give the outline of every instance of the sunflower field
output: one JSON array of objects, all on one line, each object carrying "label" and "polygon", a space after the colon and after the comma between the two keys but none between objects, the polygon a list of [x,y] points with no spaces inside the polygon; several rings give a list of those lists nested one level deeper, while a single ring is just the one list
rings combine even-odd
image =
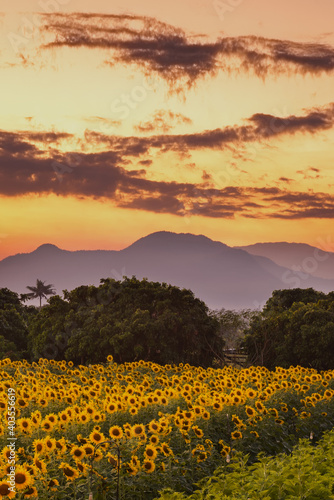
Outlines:
[{"label": "sunflower field", "polygon": [[334,370],[319,372],[298,366],[270,371],[262,366],[239,369],[233,367],[213,368],[196,367],[185,364],[163,366],[150,362],[114,363],[111,355],[105,364],[75,366],[70,362],[40,359],[38,363],[5,359],[0,362],[1,458],[0,499],[17,498],[97,500],[102,499],[120,499],[147,500],[158,498],[163,490],[177,491],[190,496],[196,489],[196,483],[210,476],[221,467],[229,467],[246,455],[250,466],[259,462],[259,457],[290,453],[301,438],[316,444],[326,431],[334,427]]}]

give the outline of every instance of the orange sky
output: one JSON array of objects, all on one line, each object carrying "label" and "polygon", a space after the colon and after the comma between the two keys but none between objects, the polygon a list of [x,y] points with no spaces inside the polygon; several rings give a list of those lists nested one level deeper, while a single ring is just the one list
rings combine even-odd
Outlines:
[{"label": "orange sky", "polygon": [[16,1],[0,5],[0,65],[1,69],[0,122],[0,259],[12,254],[31,251],[46,241],[67,249],[119,249],[152,232],[162,230],[203,234],[230,245],[250,244],[260,241],[285,241],[306,242],[317,246],[331,238],[334,207],[333,187],[334,135],[333,73],[334,63],[333,0],[323,0],[320,9],[317,1],[214,0],[206,2],[189,0],[162,2],[127,0],[120,2],[81,0],[42,0],[34,2]]}]

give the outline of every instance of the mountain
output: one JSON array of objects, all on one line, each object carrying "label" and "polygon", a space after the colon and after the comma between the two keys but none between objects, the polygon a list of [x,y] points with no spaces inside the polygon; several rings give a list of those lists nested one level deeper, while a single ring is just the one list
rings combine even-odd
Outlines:
[{"label": "mountain", "polygon": [[0,262],[0,286],[8,288],[19,293],[26,293],[26,285],[34,285],[37,278],[54,285],[58,294],[62,295],[62,290],[66,289],[70,290],[84,284],[98,285],[101,278],[110,277],[120,281],[123,276],[135,276],[139,279],[145,277],[152,281],[166,282],[177,286],[191,289],[197,297],[205,301],[210,308],[261,308],[275,289],[299,287],[304,288],[310,287],[327,292],[334,290],[334,280],[328,280],[312,277],[307,278],[277,264],[266,257],[253,255],[240,248],[232,248],[220,242],[212,240],[202,235],[178,234],[164,231],[151,234],[138,240],[128,247],[119,251],[95,250],[66,251],[50,244],[42,245],[31,253],[14,255],[6,258]]},{"label": "mountain", "polygon": [[235,247],[244,250],[253,255],[264,256],[270,259],[279,265],[290,269],[297,270],[305,274],[326,279],[334,279],[334,253],[329,250],[334,248],[333,244],[326,244],[328,250],[324,251],[312,246],[306,244],[296,243],[279,242],[275,243],[259,243],[247,246]]}]

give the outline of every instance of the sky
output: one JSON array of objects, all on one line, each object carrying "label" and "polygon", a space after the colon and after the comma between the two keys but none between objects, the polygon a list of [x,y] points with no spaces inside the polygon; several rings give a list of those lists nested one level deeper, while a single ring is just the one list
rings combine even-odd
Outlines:
[{"label": "sky", "polygon": [[274,241],[304,242],[322,248],[333,236],[334,198],[334,61],[333,0],[283,0],[170,0],[166,2],[127,0],[116,2],[108,0],[0,0],[0,214],[0,259],[13,254],[32,251],[43,243],[52,243],[64,249],[120,249],[155,231],[202,234],[232,246]]}]

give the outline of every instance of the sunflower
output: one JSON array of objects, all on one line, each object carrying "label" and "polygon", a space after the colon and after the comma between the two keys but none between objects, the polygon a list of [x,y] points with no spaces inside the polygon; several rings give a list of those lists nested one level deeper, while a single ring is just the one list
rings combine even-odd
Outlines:
[{"label": "sunflower", "polygon": [[17,465],[15,469],[15,486],[17,490],[19,490],[23,489],[32,484],[33,480],[32,476],[30,474],[26,469],[26,468],[20,465]]},{"label": "sunflower", "polygon": [[152,473],[155,469],[155,463],[153,461],[149,460],[144,460],[142,467],[143,470],[147,473]]},{"label": "sunflower", "polygon": [[252,399],[256,397],[257,393],[256,391],[251,388],[248,388],[245,393],[247,398],[251,398]]},{"label": "sunflower", "polygon": [[326,389],[324,392],[323,397],[328,400],[332,398],[333,394],[333,391],[330,389]]},{"label": "sunflower", "polygon": [[160,446],[160,448],[162,452],[165,456],[173,455],[173,451],[172,450],[167,443],[163,442],[162,442]]},{"label": "sunflower", "polygon": [[92,445],[86,444],[83,447],[83,448],[87,456],[93,456],[94,454],[94,447]]},{"label": "sunflower", "polygon": [[243,423],[241,419],[236,415],[233,414],[232,417],[232,421],[235,425],[239,426],[243,425]]},{"label": "sunflower", "polygon": [[153,445],[157,445],[159,442],[159,436],[154,434],[154,436],[153,434],[150,438],[150,443]]},{"label": "sunflower", "polygon": [[31,421],[33,425],[38,426],[40,423],[42,419],[42,415],[41,415],[40,411],[35,411],[31,416]]},{"label": "sunflower", "polygon": [[79,471],[80,471],[81,475],[86,476],[87,476],[89,471],[88,467],[84,464],[80,462],[76,462],[76,466]]},{"label": "sunflower", "polygon": [[241,439],[242,437],[242,433],[239,431],[235,431],[231,433],[231,438],[235,440]]},{"label": "sunflower", "polygon": [[160,425],[157,421],[153,420],[148,424],[148,428],[150,432],[155,433],[159,433]]},{"label": "sunflower", "polygon": [[45,420],[51,422],[52,424],[56,424],[58,420],[58,416],[52,413],[50,414],[48,414],[45,418]]},{"label": "sunflower", "polygon": [[9,475],[11,473],[12,469],[11,470],[12,466],[10,463],[7,464],[2,467],[1,466],[0,473],[1,471],[1,476]]},{"label": "sunflower", "polygon": [[144,425],[140,424],[138,424],[133,426],[132,426],[131,430],[134,437],[138,437],[145,436],[145,429]]},{"label": "sunflower", "polygon": [[131,463],[133,467],[138,468],[140,467],[140,461],[137,455],[133,455],[131,458]]},{"label": "sunflower", "polygon": [[138,468],[134,467],[131,463],[127,463],[126,465],[126,469],[127,473],[133,476],[137,475],[137,474],[139,470]]},{"label": "sunflower", "polygon": [[203,410],[204,409],[200,406],[194,406],[193,409],[194,414],[197,416],[201,415]]},{"label": "sunflower", "polygon": [[27,491],[24,494],[24,498],[38,498],[38,492],[36,488],[34,487],[29,487]]},{"label": "sunflower", "polygon": [[34,464],[42,473],[46,473],[47,469],[46,463],[37,455],[35,455],[33,460]]},{"label": "sunflower", "polygon": [[22,398],[18,398],[16,401],[16,403],[20,408],[24,408],[28,406],[29,402]]},{"label": "sunflower", "polygon": [[202,430],[197,426],[193,426],[192,428],[196,436],[196,437],[201,438],[202,438],[204,434]]},{"label": "sunflower", "polygon": [[129,413],[132,415],[137,415],[138,411],[138,409],[134,406],[133,406],[129,408]]},{"label": "sunflower", "polygon": [[89,421],[89,415],[88,417],[87,413],[83,412],[79,414],[79,420],[81,423],[85,423]]},{"label": "sunflower", "polygon": [[64,411],[59,414],[59,420],[61,423],[65,423],[68,422],[70,417],[69,416],[67,412],[65,411]]},{"label": "sunflower", "polygon": [[84,410],[88,415],[92,416],[94,415],[96,411],[94,407],[87,405],[89,406],[86,406],[85,410]]},{"label": "sunflower", "polygon": [[155,460],[155,459],[157,456],[157,451],[155,447],[149,444],[149,445],[146,446],[144,453],[145,457],[149,460]]},{"label": "sunflower", "polygon": [[44,419],[42,422],[40,427],[45,431],[48,432],[52,431],[54,424],[53,424],[48,420]]},{"label": "sunflower", "polygon": [[103,443],[101,442],[105,441],[105,437],[104,434],[96,430],[93,430],[90,435],[89,437],[90,441],[96,444]]},{"label": "sunflower", "polygon": [[250,431],[251,435],[252,434],[257,438],[259,438],[259,434],[255,431]]},{"label": "sunflower", "polygon": [[98,462],[98,461],[102,460],[103,456],[104,457],[103,453],[100,449],[96,449],[98,450],[95,450],[94,457],[94,461]]},{"label": "sunflower", "polygon": [[37,439],[33,441],[33,447],[35,454],[43,454],[45,451],[45,444],[44,440],[38,439]]},{"label": "sunflower", "polygon": [[204,451],[200,451],[196,454],[197,462],[201,462],[206,460],[207,458],[207,453]]},{"label": "sunflower", "polygon": [[116,468],[117,467],[119,462],[118,461],[118,457],[116,455],[109,453],[107,454],[108,460],[108,461],[112,466],[112,467]]},{"label": "sunflower", "polygon": [[137,403],[137,397],[133,396],[132,396],[128,398],[128,402],[130,405],[131,406],[135,406]]},{"label": "sunflower", "polygon": [[58,454],[62,454],[66,452],[66,443],[64,438],[59,439],[61,440],[56,440],[55,445],[55,449],[57,453]]},{"label": "sunflower", "polygon": [[81,434],[78,434],[77,437],[77,441],[78,439],[79,443],[83,444],[87,444],[87,442],[88,442],[86,438],[83,438]]},{"label": "sunflower", "polygon": [[56,447],[56,440],[53,438],[49,438],[51,437],[47,436],[44,441],[45,445],[45,447],[46,451],[50,452],[54,450]]},{"label": "sunflower", "polygon": [[27,434],[31,432],[32,428],[32,427],[30,419],[26,418],[22,418],[17,421],[17,425],[20,429],[22,433]]},{"label": "sunflower", "polygon": [[73,481],[78,477],[79,477],[79,474],[77,470],[72,467],[68,464],[63,462],[59,467],[61,469],[62,469],[64,475],[68,480]]},{"label": "sunflower", "polygon": [[220,453],[221,453],[221,456],[225,458],[226,457],[228,456],[231,450],[230,446],[224,445],[223,446]]},{"label": "sunflower", "polygon": [[251,407],[246,405],[245,411],[247,415],[249,418],[253,418],[256,414],[256,413],[255,409]]},{"label": "sunflower", "polygon": [[260,402],[259,400],[255,402],[255,405],[258,411],[263,412],[265,408],[261,401]]},{"label": "sunflower", "polygon": [[278,418],[279,414],[278,416],[278,412],[276,408],[269,408],[268,411],[268,413],[276,418]]},{"label": "sunflower", "polygon": [[75,446],[73,446],[71,450],[71,453],[73,457],[74,461],[81,460],[85,457],[86,453],[83,447]]},{"label": "sunflower", "polygon": [[209,412],[205,410],[205,411],[202,412],[202,418],[206,420],[209,420],[210,418],[210,414]]},{"label": "sunflower", "polygon": [[52,491],[57,491],[57,487],[59,486],[59,483],[57,479],[50,479],[47,485],[49,490],[50,489]]},{"label": "sunflower", "polygon": [[123,437],[123,431],[121,427],[117,426],[112,426],[111,428],[110,426],[109,433],[110,437],[113,439],[119,440],[120,439]]}]

